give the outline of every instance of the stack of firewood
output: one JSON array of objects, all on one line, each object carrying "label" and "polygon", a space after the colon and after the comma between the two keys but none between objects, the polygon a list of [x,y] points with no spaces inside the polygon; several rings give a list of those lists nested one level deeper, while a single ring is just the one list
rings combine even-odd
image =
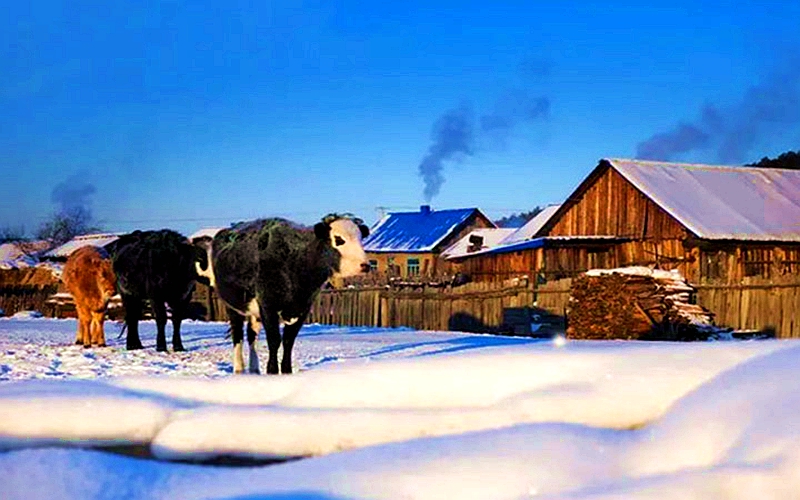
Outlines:
[{"label": "stack of firewood", "polygon": [[569,338],[592,339],[629,339],[684,340],[704,339],[720,331],[714,324],[713,313],[698,305],[690,304],[690,297],[696,291],[677,272],[654,270],[642,266],[616,269],[589,271],[573,281],[570,299],[567,334]]}]

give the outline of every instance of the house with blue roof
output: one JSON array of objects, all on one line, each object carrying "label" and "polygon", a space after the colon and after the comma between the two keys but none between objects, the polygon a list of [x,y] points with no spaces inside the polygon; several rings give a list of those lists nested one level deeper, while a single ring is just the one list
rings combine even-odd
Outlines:
[{"label": "house with blue roof", "polygon": [[446,261],[441,257],[441,252],[476,228],[496,228],[495,224],[477,208],[433,210],[429,205],[422,205],[419,211],[407,212],[391,212],[382,217],[371,229],[370,234],[364,241],[364,247],[374,272],[390,276],[405,278],[438,276],[447,272]]}]

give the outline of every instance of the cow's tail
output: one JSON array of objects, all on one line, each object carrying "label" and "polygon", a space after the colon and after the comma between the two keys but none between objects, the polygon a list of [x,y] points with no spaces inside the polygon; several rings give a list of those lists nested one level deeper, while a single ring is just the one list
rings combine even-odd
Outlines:
[{"label": "cow's tail", "polygon": [[125,333],[127,327],[127,323],[123,321],[123,325],[117,338],[117,340],[120,340],[123,336]]}]

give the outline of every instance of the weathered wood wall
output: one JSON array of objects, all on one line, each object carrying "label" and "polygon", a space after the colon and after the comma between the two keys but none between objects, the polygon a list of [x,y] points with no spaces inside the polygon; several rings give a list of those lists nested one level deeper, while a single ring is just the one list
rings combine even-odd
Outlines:
[{"label": "weathered wood wall", "polygon": [[637,189],[612,168],[605,168],[599,175],[577,199],[568,201],[566,209],[548,231],[548,236],[570,236],[611,235],[639,239],[683,239],[687,234],[683,226]]},{"label": "weathered wood wall", "polygon": [[228,321],[228,317],[225,305],[212,288],[202,283],[197,283],[192,298],[192,305],[197,307],[202,308],[203,316],[207,321]]},{"label": "weathered wood wall", "polygon": [[739,284],[724,283],[720,284],[713,283],[697,285],[697,303],[711,310],[715,315],[715,324],[745,330],[773,330],[778,338],[800,338],[800,280],[796,276],[794,279],[782,280],[776,282],[759,278],[748,278]]},{"label": "weathered wood wall", "polygon": [[563,314],[569,298],[569,280],[549,283],[534,287],[525,282],[515,285],[491,283],[471,283],[454,289],[446,288],[419,287],[400,290],[382,288],[368,288],[325,290],[318,296],[308,320],[313,322],[354,326],[397,327],[402,326],[426,330],[495,331],[503,327],[507,311],[514,309],[534,308],[538,307],[558,315]]},{"label": "weathered wood wall", "polygon": [[475,256],[451,261],[451,269],[453,273],[460,272],[469,276],[474,282],[498,282],[526,275],[532,278],[540,267],[542,248]]},{"label": "weathered wood wall", "polygon": [[[422,287],[415,290],[391,290],[383,287],[325,290],[319,294],[308,321],[353,326],[380,326],[387,327],[406,326],[420,329],[443,330],[491,331],[503,326],[504,312],[517,308],[539,308],[560,316],[568,309],[571,279],[563,279],[533,286],[525,284],[513,286],[501,283],[473,283],[455,289]],[[696,302],[714,312],[717,325],[743,330],[759,330],[772,329],[778,338],[800,338],[800,278],[795,275],[779,280],[769,280],[757,277],[747,278],[741,283],[708,283],[693,285],[698,289]],[[57,285],[19,285],[0,287],[0,308],[9,316],[22,310],[38,310],[48,317],[55,314],[54,306],[46,301],[59,290]],[[227,317],[219,299],[214,298],[217,307],[215,320],[224,321]]]},{"label": "weathered wood wall", "polygon": [[[492,331],[503,326],[504,313],[511,309],[522,308],[541,309],[560,316],[568,312],[571,278],[536,285],[512,285],[496,283],[476,283],[454,289],[389,290],[385,288],[326,290],[321,292],[309,318],[310,322],[356,326],[394,327],[401,326],[430,330]],[[752,278],[741,284],[704,284],[694,285],[697,289],[697,303],[714,312],[717,325],[742,330],[773,330],[778,338],[800,338],[800,279],[774,281]]]},{"label": "weathered wood wall", "polygon": [[736,283],[746,279],[759,278],[778,280],[782,280],[789,276],[800,276],[800,245],[791,243],[765,243],[727,242],[723,243],[697,242],[695,253],[698,257],[699,274],[703,281],[708,280]]},{"label": "weathered wood wall", "polygon": [[58,291],[58,285],[7,285],[5,286],[0,286],[0,307],[4,312],[6,316],[10,316],[18,312],[31,310],[40,312],[46,316],[54,316],[54,306],[47,302],[50,297]]}]

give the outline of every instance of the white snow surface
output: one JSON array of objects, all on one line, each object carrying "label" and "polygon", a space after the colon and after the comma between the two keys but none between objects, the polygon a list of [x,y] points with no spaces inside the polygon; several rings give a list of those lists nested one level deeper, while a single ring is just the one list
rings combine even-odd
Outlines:
[{"label": "white snow surface", "polygon": [[560,208],[559,204],[545,206],[538,214],[517,230],[502,241],[500,245],[509,245],[533,239],[535,236]]},{"label": "white snow surface", "polygon": [[[73,347],[75,320],[0,318],[0,484],[1,498],[177,498],[255,498],[332,500],[348,498],[571,499],[791,499],[800,491],[800,428],[795,421],[800,410],[800,343],[793,341],[678,343],[551,341],[444,332],[306,325],[295,346],[293,376],[231,375],[231,351],[224,323],[187,322],[183,330],[185,353],[156,353],[153,322],[142,322],[143,351],[126,352],[115,323],[106,323],[108,348]],[[191,463],[221,456],[266,459],[305,458],[280,464],[225,467]],[[136,458],[106,451],[103,446],[138,445],[150,450],[151,458]],[[267,359],[262,337],[258,347],[262,362]]]},{"label": "white snow surface", "polygon": [[12,243],[0,244],[0,269],[12,269],[25,268],[35,266],[38,261],[35,257],[29,255],[22,250],[18,244]]},{"label": "white snow surface", "polygon": [[[510,228],[476,228],[450,246],[440,253],[443,258],[451,259],[469,256],[482,250],[486,250],[494,248],[505,238],[516,232],[518,229]],[[480,236],[483,240],[481,248],[478,250],[468,251],[472,244],[469,239],[473,236]]]}]

